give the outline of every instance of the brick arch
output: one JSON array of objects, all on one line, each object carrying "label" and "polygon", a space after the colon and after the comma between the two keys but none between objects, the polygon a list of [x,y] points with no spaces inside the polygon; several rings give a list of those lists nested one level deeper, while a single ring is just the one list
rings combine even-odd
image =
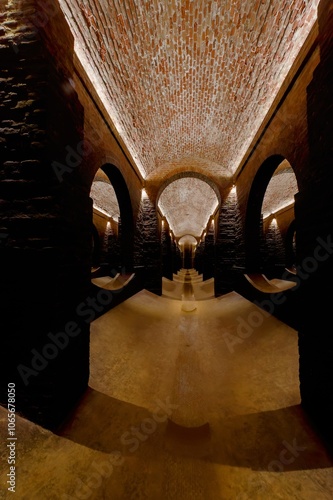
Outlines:
[{"label": "brick arch", "polygon": [[259,271],[261,263],[260,259],[261,241],[261,210],[266,190],[269,183],[274,173],[278,167],[286,158],[281,155],[272,155],[263,162],[259,168],[252,183],[247,204],[245,223],[245,247],[246,267],[247,271]]},{"label": "brick arch", "polygon": [[119,205],[121,226],[120,235],[120,245],[122,260],[122,265],[130,272],[133,268],[134,231],[134,222],[132,204],[130,194],[125,180],[120,170],[114,165],[110,163],[105,163],[99,168],[105,173],[114,189],[117,199]]},{"label": "brick arch", "polygon": [[209,185],[214,191],[217,197],[220,207],[221,205],[221,195],[217,185],[208,177],[200,173],[192,171],[186,171],[175,174],[166,180],[161,186],[158,192],[156,199],[156,208],[158,205],[159,199],[162,193],[168,185],[172,184],[173,182],[182,178],[196,178],[201,180]]}]

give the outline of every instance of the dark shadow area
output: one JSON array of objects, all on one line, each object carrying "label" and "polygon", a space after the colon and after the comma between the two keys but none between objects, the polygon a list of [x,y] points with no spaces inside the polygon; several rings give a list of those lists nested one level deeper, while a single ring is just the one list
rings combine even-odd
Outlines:
[{"label": "dark shadow area", "polygon": [[270,411],[238,416],[234,416],[221,420],[221,425],[216,426],[212,425],[212,442],[215,449],[213,459],[218,463],[226,464],[239,467],[247,467],[253,470],[260,470],[274,472],[328,468],[333,466],[333,456],[320,435],[316,430],[300,405]]},{"label": "dark shadow area", "polygon": [[132,452],[153,435],[164,434],[167,421],[167,414],[163,406],[156,402],[156,414],[149,411],[145,408],[114,398],[88,387],[87,391],[62,425],[55,431],[56,435],[70,440],[76,443],[101,452],[110,453],[116,450],[125,455]]},{"label": "dark shadow area", "polygon": [[[145,447],[154,448],[156,455],[162,454],[164,450],[175,456],[187,456],[204,458],[214,463],[276,473],[286,471],[321,469],[333,467],[333,457],[320,436],[314,428],[300,405],[275,410],[224,418],[194,429],[187,429],[174,423],[163,408],[163,403],[153,414],[146,409],[105,395],[89,387],[82,399],[63,425],[56,431],[57,435],[89,448],[107,453],[119,450],[124,456],[139,449],[139,445],[146,442]],[[145,452],[143,446],[140,452]]]}]

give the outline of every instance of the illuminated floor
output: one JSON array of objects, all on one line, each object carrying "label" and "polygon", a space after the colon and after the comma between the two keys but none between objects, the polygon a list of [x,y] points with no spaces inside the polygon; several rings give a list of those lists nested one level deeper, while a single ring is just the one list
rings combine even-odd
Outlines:
[{"label": "illuminated floor", "polygon": [[[17,480],[17,498],[31,500],[82,498],[116,500],[273,500],[278,499],[331,500],[333,489],[333,462],[320,440],[307,421],[299,405],[297,333],[271,316],[266,318],[259,309],[235,293],[217,299],[198,301],[196,311],[182,312],[180,301],[158,297],[143,291],[95,321],[91,329],[91,370],[90,387],[81,403],[62,430],[56,435],[22,419],[17,424],[19,470]],[[1,471],[2,486],[6,471]],[[7,413],[1,408],[1,418]]]}]

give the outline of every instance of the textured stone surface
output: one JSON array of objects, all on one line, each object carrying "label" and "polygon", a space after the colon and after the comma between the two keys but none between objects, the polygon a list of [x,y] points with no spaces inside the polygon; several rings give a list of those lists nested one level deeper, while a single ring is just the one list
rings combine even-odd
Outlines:
[{"label": "textured stone surface", "polygon": [[[3,336],[1,338],[1,352],[6,362],[1,363],[1,402],[7,402],[7,383],[16,382],[17,410],[36,421],[50,426],[59,421],[86,387],[89,371],[89,325],[83,322],[79,333],[63,351],[53,344],[48,352],[51,358],[37,362],[38,370],[32,369],[35,352],[42,353],[50,343],[49,335],[64,331],[69,321],[77,321],[74,308],[88,295],[90,286],[91,232],[92,208],[88,193],[80,181],[80,166],[69,158],[68,147],[75,147],[82,139],[83,113],[75,92],[69,84],[68,61],[73,53],[73,40],[60,10],[51,18],[58,21],[67,45],[67,54],[61,69],[50,51],[46,34],[35,29],[36,3],[31,0],[24,2],[9,2],[5,14],[6,29],[0,35],[0,90],[6,98],[1,100],[0,113],[0,198],[5,209],[1,219],[2,232],[6,235],[5,244],[0,247]],[[26,367],[26,371],[18,370],[19,365]],[[49,35],[53,33],[50,20]],[[52,47],[56,51],[56,40]],[[15,358],[11,355],[15,347]]]},{"label": "textured stone surface", "polygon": [[301,304],[299,308],[299,338],[301,395],[304,406],[315,419],[318,425],[333,443],[333,433],[332,429],[333,409],[331,394],[333,390],[332,362],[333,356],[333,343],[330,331],[332,305],[331,296],[327,291],[333,278],[333,262],[331,245],[333,230],[333,217],[332,166],[333,160],[332,139],[333,121],[332,123],[333,47],[332,31],[333,27],[333,9],[332,2],[325,0],[321,3],[319,20],[321,61],[314,74],[314,78],[308,90],[309,143],[310,149],[311,167],[304,174],[302,191],[296,196],[295,210],[297,229],[296,251],[298,263],[303,269]]}]

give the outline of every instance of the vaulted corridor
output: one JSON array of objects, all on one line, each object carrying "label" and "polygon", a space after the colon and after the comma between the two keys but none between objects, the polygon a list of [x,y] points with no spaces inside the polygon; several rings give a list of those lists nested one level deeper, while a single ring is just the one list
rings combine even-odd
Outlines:
[{"label": "vaulted corridor", "polygon": [[333,0],[4,0],[0,4],[0,280],[1,297],[0,372],[1,473],[0,497],[28,500],[90,499],[99,500],[331,500],[333,488],[333,353],[331,284],[333,279]]},{"label": "vaulted corridor", "polygon": [[[143,290],[94,321],[91,326],[91,371],[88,391],[67,421],[57,433],[52,433],[21,418],[17,423],[19,470],[18,497],[23,500],[107,499],[122,500],[138,499],[157,500],[265,500],[270,499],[331,500],[333,488],[333,463],[319,435],[310,424],[300,406],[298,371],[297,333],[275,318],[271,317],[236,293],[230,293],[220,298],[198,301],[196,311],[183,313],[180,301],[157,296]],[[5,418],[5,411],[1,408],[1,417]]]}]

